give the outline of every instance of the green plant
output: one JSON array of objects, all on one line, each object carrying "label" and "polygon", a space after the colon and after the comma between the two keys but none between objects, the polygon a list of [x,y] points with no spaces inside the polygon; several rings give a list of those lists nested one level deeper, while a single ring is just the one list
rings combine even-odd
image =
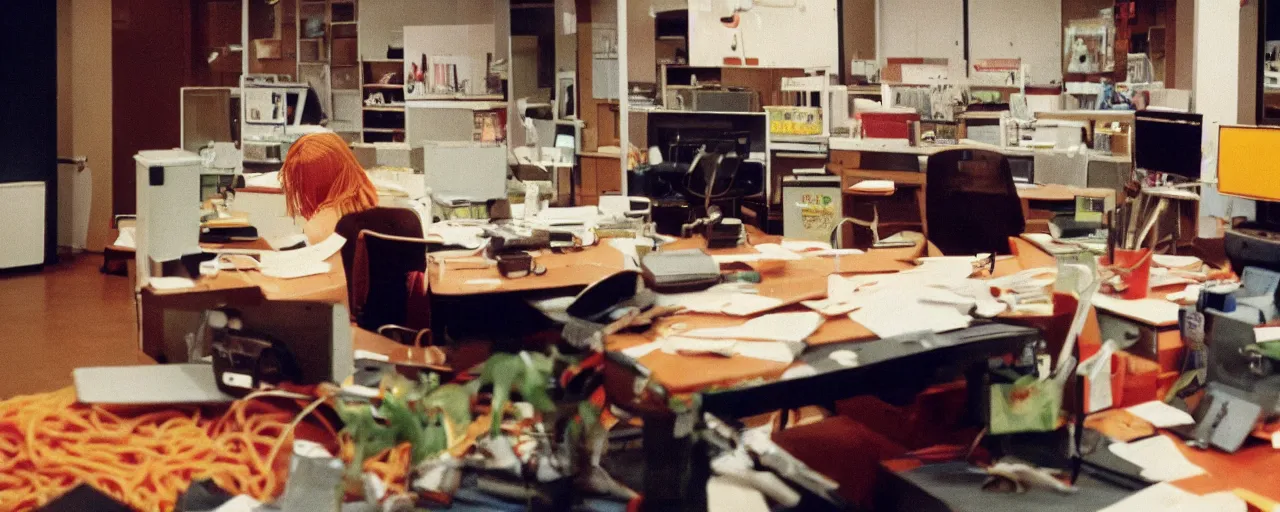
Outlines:
[{"label": "green plant", "polygon": [[499,435],[504,411],[513,389],[517,390],[523,399],[533,405],[536,410],[543,412],[554,411],[554,405],[547,390],[552,367],[552,360],[544,354],[525,352],[517,354],[498,353],[493,355],[485,362],[480,378],[469,384],[473,393],[478,392],[483,385],[492,384],[493,389],[491,402],[492,418],[490,434],[494,436]]}]

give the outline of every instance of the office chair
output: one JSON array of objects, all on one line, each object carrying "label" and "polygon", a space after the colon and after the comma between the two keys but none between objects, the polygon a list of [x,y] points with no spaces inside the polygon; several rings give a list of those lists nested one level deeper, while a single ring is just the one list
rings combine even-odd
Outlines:
[{"label": "office chair", "polygon": [[935,244],[945,255],[971,255],[979,253],[1010,254],[1008,238],[1021,235],[1025,228],[1023,213],[1008,161],[1002,154],[990,151],[967,149],[954,149],[937,153],[929,157],[927,164],[926,212],[929,241]]},{"label": "office chair", "polygon": [[336,232],[347,240],[342,250],[344,269],[347,278],[349,303],[352,316],[358,326],[367,330],[393,334],[403,339],[408,333],[416,343],[429,335],[429,309],[425,298],[427,241],[422,238],[422,225],[416,213],[407,209],[381,207],[345,216],[337,223]]}]

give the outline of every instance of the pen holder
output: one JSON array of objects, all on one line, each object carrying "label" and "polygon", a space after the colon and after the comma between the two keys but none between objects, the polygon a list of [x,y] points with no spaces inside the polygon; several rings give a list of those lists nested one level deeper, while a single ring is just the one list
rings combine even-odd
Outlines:
[{"label": "pen holder", "polygon": [[1151,262],[1151,250],[1147,248],[1134,250],[1120,249],[1116,248],[1114,252],[1116,261],[1109,264],[1119,277],[1125,288],[1120,294],[1123,299],[1130,300],[1144,299],[1149,295],[1149,289]]}]

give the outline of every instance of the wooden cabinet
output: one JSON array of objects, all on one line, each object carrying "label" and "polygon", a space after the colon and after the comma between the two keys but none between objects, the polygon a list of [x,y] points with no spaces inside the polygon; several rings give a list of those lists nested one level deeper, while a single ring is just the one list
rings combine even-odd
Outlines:
[{"label": "wooden cabinet", "polygon": [[601,195],[617,195],[621,194],[622,175],[620,167],[619,157],[615,155],[590,153],[579,154],[579,177],[574,195],[575,205],[597,205]]}]

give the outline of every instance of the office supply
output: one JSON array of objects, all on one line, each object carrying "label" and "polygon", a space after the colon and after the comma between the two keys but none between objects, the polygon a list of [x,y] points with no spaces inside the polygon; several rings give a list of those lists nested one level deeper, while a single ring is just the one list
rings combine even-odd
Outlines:
[{"label": "office supply", "polygon": [[229,403],[235,398],[220,390],[216,383],[214,368],[208,364],[171,364],[162,365],[76,368],[72,373],[78,402],[88,404],[134,405],[179,404],[208,404]]},{"label": "office supply", "polygon": [[641,259],[641,267],[645,281],[649,286],[659,292],[674,291],[688,291],[706,288],[718,282],[720,277],[719,264],[710,256],[698,249],[652,252]]},{"label": "office supply", "polygon": [[1206,392],[1194,411],[1195,424],[1172,429],[1177,434],[1187,439],[1189,445],[1203,449],[1213,446],[1229,453],[1237,452],[1264,416],[1261,407],[1253,401],[1249,393],[1231,387],[1218,382],[1210,382]]},{"label": "office supply", "polygon": [[1195,495],[1165,482],[1161,482],[1145,488],[1109,506],[1099,510],[1098,512],[1122,512],[1145,511],[1167,511],[1174,510],[1186,503],[1197,499]]},{"label": "office supply", "polygon": [[1151,423],[1158,428],[1167,428],[1184,425],[1194,424],[1195,421],[1190,414],[1159,401],[1152,401],[1126,408],[1128,412]]},{"label": "office supply", "polygon": [[1094,305],[1103,310],[1147,325],[1158,326],[1171,326],[1177,324],[1179,306],[1168,301],[1149,298],[1137,300],[1127,300],[1099,293],[1094,299]]},{"label": "office supply", "polygon": [[1204,474],[1204,469],[1190,462],[1177,448],[1174,440],[1167,436],[1159,435],[1147,439],[1125,443],[1113,443],[1107,448],[1116,455],[1142,468],[1141,476],[1150,480],[1162,482],[1169,482]]},{"label": "office supply", "polygon": [[1201,155],[1203,115],[1151,109],[1135,112],[1133,133],[1135,141],[1133,153],[1135,167],[1141,170],[1177,175],[1195,181],[1199,180],[1201,172]]}]

